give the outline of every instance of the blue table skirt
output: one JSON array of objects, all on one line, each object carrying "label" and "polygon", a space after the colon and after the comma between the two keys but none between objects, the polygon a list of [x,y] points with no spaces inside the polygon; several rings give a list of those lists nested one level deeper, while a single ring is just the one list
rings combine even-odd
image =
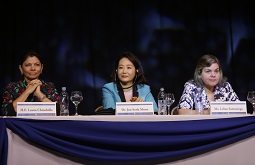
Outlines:
[{"label": "blue table skirt", "polygon": [[1,152],[0,159],[0,164],[6,164],[7,160],[8,146],[8,140],[6,128],[10,129],[16,134],[28,142],[55,154],[59,154],[69,159],[73,159],[79,162],[87,162],[110,164],[134,164],[135,161],[138,164],[151,164],[169,162],[201,154],[227,145],[255,135],[255,116],[249,116],[247,117],[240,117],[217,119],[196,120],[174,121],[139,122],[135,121],[130,122],[102,121],[87,121],[65,120],[39,120],[15,118],[0,118],[0,148]]}]

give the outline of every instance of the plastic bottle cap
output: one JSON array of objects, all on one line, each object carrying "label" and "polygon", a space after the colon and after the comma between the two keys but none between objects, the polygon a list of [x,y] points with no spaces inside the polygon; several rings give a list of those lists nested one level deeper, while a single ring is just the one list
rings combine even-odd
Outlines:
[{"label": "plastic bottle cap", "polygon": [[62,91],[66,91],[66,87],[62,87]]}]

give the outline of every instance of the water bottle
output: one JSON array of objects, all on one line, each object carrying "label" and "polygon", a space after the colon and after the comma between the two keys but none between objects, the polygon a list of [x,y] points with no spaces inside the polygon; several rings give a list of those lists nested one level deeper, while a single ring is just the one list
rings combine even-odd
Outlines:
[{"label": "water bottle", "polygon": [[165,97],[165,92],[164,88],[160,88],[160,90],[158,94],[158,115],[167,115],[167,109]]},{"label": "water bottle", "polygon": [[61,95],[60,110],[60,116],[69,116],[69,98],[68,94],[66,90],[66,87],[62,87],[61,90]]},{"label": "water bottle", "polygon": [[195,91],[196,94],[195,95],[194,101],[195,105],[195,110],[196,110],[198,114],[202,114],[203,112],[203,108],[202,97],[203,89],[201,88],[197,88]]}]

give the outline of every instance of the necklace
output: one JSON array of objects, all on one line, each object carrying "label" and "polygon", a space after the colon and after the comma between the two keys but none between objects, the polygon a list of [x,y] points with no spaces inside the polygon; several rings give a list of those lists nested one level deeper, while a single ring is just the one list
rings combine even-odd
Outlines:
[{"label": "necklace", "polygon": [[122,87],[122,89],[128,89],[132,87],[133,87],[133,83],[131,86],[127,87]]}]

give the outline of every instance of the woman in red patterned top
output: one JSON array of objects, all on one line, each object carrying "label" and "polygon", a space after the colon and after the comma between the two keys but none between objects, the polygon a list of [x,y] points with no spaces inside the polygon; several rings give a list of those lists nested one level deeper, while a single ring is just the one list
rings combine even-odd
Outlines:
[{"label": "woman in red patterned top", "polygon": [[59,102],[60,97],[53,83],[49,82],[46,82],[40,79],[39,78],[43,70],[43,66],[42,61],[39,54],[36,52],[29,52],[25,54],[24,55],[21,60],[19,65],[19,69],[22,76],[22,79],[16,82],[10,82],[5,88],[3,92],[2,114],[6,116],[16,116],[17,102],[50,102],[54,101]]}]

